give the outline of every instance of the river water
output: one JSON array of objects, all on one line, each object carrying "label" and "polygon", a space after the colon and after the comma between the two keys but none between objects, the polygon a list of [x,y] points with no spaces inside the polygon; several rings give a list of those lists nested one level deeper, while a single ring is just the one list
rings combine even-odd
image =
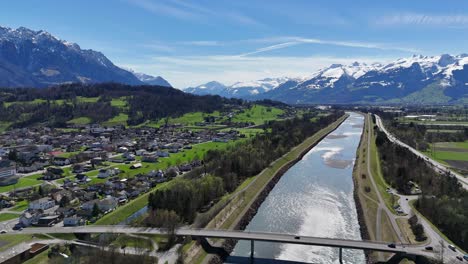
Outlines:
[{"label": "river water", "polygon": [[[353,183],[352,174],[356,151],[359,143],[363,127],[364,119],[360,114],[350,113],[350,117],[306,154],[303,159],[290,168],[282,177],[259,208],[258,212],[247,227],[245,231],[273,232],[322,237],[351,239],[360,240],[361,238],[353,194]],[[255,242],[254,254],[256,258],[264,258],[297,261],[311,263],[339,263],[338,256],[338,249],[290,244],[282,244],[262,242]],[[344,263],[365,263],[365,257],[361,250],[345,250],[343,252]],[[239,241],[230,256],[250,256],[250,241]],[[230,263],[230,258],[225,262]]]}]

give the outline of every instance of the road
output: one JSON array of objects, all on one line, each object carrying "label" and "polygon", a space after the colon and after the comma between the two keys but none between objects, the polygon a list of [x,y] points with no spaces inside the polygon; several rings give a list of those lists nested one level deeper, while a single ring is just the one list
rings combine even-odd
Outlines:
[{"label": "road", "polygon": [[[374,179],[375,175],[372,174],[371,165],[371,157],[370,153],[371,145],[371,138],[370,133],[373,133],[371,129],[371,124],[372,124],[370,115],[367,115],[367,121],[366,121],[369,132],[367,138],[367,153],[366,157],[367,161],[367,172],[371,181],[374,190],[375,190],[378,200],[378,206],[376,218],[376,225],[375,234],[377,242],[382,240],[382,232],[381,228],[382,218],[382,211],[387,215],[389,219],[393,229],[399,240],[401,244],[405,239],[396,221],[395,215],[388,209],[382,196]],[[379,251],[378,256],[380,260],[383,260],[383,256]]]},{"label": "road", "polygon": [[[428,243],[419,246],[422,247],[430,246],[435,249],[440,250],[442,241],[444,248],[444,259],[449,261],[451,261],[447,263],[457,263],[460,261],[455,258],[464,253],[455,252],[447,248],[450,243],[435,230],[433,226],[430,222],[420,215],[418,215],[419,222],[423,225],[425,233],[428,238]],[[388,139],[392,142],[400,145],[408,149],[416,155],[431,163],[433,168],[441,173],[449,171],[445,166],[427,157],[413,148],[404,143],[400,141],[386,130],[380,118],[376,114],[376,122],[378,127],[387,135]],[[400,206],[405,214],[407,214],[407,217],[399,217],[387,210],[387,213],[391,219],[402,218],[408,219],[412,214],[419,214],[411,207],[410,202],[418,198],[418,195],[406,195],[398,194],[396,190],[392,190],[392,193],[397,196],[400,197],[399,202]],[[468,185],[463,185],[464,188],[468,187]],[[458,175],[462,178],[464,176]],[[380,199],[380,193],[379,196],[379,201]]]},{"label": "road", "polygon": [[452,171],[446,166],[428,157],[422,153],[398,139],[386,130],[379,116],[375,115],[376,119],[376,123],[380,130],[384,132],[387,136],[390,141],[399,145],[406,148],[419,157],[425,160],[437,171],[440,173],[448,173],[452,176],[455,176],[461,184],[464,189],[468,190],[468,179],[457,173]]},{"label": "road", "polygon": [[[291,234],[268,233],[220,230],[198,229],[181,228],[175,231],[175,235],[180,236],[186,236],[212,238],[263,241],[267,242],[286,243],[308,245],[341,248],[382,251],[382,252],[405,253],[433,257],[434,253],[421,250],[421,246],[417,246],[405,244],[396,244],[395,248],[388,247],[388,243],[382,242],[324,238],[305,236],[299,236]],[[107,233],[130,234],[157,234],[162,235],[167,234],[166,230],[155,228],[139,227],[117,226],[82,226],[80,227],[56,227],[46,228],[48,227],[27,228],[20,231],[13,231],[8,234],[29,234],[80,233]]]}]

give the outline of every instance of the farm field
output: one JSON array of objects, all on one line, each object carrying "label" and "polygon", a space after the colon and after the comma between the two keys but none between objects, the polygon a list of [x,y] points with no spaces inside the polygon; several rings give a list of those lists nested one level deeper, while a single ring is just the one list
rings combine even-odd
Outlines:
[{"label": "farm field", "polygon": [[267,121],[278,119],[278,116],[284,113],[284,110],[278,108],[272,107],[268,107],[260,105],[253,105],[251,108],[244,110],[244,112],[235,115],[232,120],[234,122],[252,122],[256,125],[260,125]]},{"label": "farm field", "polygon": [[432,144],[428,150],[423,153],[436,160],[449,166],[458,171],[468,177],[468,141],[463,142],[440,142]]}]

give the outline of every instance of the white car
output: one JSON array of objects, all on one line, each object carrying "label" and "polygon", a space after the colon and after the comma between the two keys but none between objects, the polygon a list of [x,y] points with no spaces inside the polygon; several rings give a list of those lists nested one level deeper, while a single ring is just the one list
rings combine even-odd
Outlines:
[{"label": "white car", "polygon": [[450,249],[453,251],[456,251],[456,247],[453,245],[449,244],[448,247]]}]

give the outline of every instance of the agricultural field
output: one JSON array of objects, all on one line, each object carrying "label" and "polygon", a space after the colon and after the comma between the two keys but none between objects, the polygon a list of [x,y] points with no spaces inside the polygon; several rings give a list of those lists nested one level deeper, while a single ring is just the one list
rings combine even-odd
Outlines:
[{"label": "agricultural field", "polygon": [[432,144],[428,150],[423,152],[428,156],[438,161],[447,165],[467,176],[468,176],[468,141],[463,142],[440,142]]},{"label": "agricultural field", "polygon": [[115,116],[107,121],[103,123],[103,125],[108,126],[125,125],[127,124],[128,116],[129,115],[122,113],[120,113],[116,116]]},{"label": "agricultural field", "polygon": [[268,107],[260,105],[254,105],[250,108],[245,110],[241,113],[236,114],[232,119],[233,122],[252,122],[256,125],[260,125],[267,121],[275,120],[278,119],[278,116],[284,113],[284,110],[278,108],[272,107]]}]

